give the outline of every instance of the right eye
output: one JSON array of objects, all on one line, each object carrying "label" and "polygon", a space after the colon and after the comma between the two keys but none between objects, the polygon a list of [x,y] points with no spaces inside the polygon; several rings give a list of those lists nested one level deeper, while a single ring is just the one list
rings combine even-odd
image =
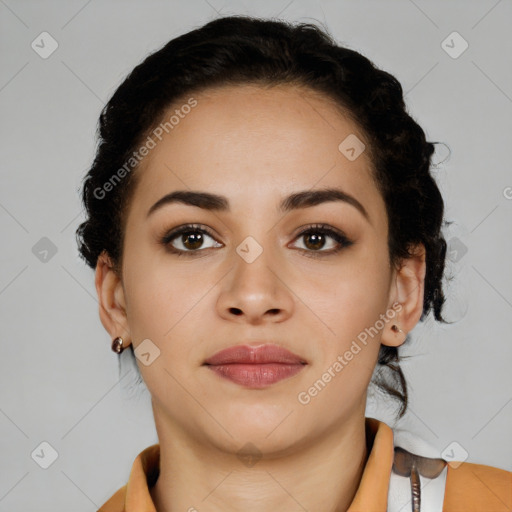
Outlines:
[{"label": "right eye", "polygon": [[[215,241],[213,236],[206,227],[195,224],[187,224],[174,229],[164,235],[161,239],[161,244],[165,246],[169,251],[178,255],[178,256],[198,253],[205,240],[205,236],[212,239],[216,245],[211,246],[206,248],[217,247],[222,247],[222,245]],[[177,247],[173,244],[176,239],[177,245],[182,247]]]}]

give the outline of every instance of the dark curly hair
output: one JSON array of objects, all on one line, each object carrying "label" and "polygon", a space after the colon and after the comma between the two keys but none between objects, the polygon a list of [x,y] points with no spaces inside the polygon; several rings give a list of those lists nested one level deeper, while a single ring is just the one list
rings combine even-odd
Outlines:
[{"label": "dark curly hair", "polygon": [[[447,244],[442,234],[444,202],[430,170],[435,143],[427,142],[424,131],[406,111],[402,87],[394,76],[378,68],[368,59],[356,51],[338,45],[331,35],[314,24],[305,23],[295,24],[281,20],[262,19],[246,16],[228,16],[219,18],[172,40],[133,69],[103,109],[99,122],[99,140],[95,159],[83,183],[82,200],[88,216],[76,231],[80,256],[94,269],[99,255],[105,250],[120,277],[126,214],[138,179],[133,154],[161,121],[171,105],[191,95],[216,86],[254,84],[263,87],[284,84],[303,86],[332,101],[360,127],[367,140],[374,179],[385,201],[389,226],[388,244],[390,260],[395,266],[408,257],[416,244],[423,244],[426,251],[425,293],[421,321],[432,309],[436,320],[445,322],[441,314],[445,299],[442,284]],[[406,412],[408,398],[407,387],[399,362],[398,348],[381,346],[373,381],[378,387],[400,402],[399,418]],[[115,185],[105,186],[122,167],[125,172],[117,173]],[[133,169],[126,170],[126,162],[132,162]]]}]

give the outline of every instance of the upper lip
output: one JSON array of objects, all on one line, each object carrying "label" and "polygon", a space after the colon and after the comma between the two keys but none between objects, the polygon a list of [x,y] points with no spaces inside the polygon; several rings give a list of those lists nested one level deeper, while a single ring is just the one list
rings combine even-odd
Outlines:
[{"label": "upper lip", "polygon": [[305,360],[299,356],[275,344],[266,344],[257,346],[241,345],[233,346],[218,352],[206,360],[204,364],[209,365],[217,365],[234,363],[243,364],[261,364],[270,363],[293,364],[308,364]]}]

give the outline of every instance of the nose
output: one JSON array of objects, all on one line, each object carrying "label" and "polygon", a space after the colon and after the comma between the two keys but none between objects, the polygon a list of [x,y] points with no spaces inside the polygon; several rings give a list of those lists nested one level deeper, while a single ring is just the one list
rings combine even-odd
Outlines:
[{"label": "nose", "polygon": [[283,322],[292,315],[294,306],[294,296],[289,286],[285,281],[285,272],[280,268],[277,259],[272,256],[272,251],[264,249],[255,259],[245,257],[243,252],[234,252],[232,269],[221,283],[221,287],[217,302],[218,314],[227,320],[255,324]]}]

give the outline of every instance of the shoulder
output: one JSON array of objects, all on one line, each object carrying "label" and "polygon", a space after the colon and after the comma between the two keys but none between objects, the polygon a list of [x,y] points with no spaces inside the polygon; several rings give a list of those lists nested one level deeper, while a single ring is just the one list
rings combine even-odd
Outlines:
[{"label": "shoulder", "polygon": [[100,507],[97,512],[123,512],[125,509],[125,499],[127,484],[117,491],[109,498],[105,504]]},{"label": "shoulder", "polygon": [[149,488],[155,483],[159,473],[160,449],[159,443],[150,446],[141,451],[134,459],[127,484],[119,489],[99,508],[97,512],[118,512],[146,510],[153,510]]},{"label": "shoulder", "polygon": [[444,504],[443,510],[447,512],[479,512],[483,511],[508,512],[512,510],[512,472],[491,466],[471,463],[452,463],[448,465]]}]

